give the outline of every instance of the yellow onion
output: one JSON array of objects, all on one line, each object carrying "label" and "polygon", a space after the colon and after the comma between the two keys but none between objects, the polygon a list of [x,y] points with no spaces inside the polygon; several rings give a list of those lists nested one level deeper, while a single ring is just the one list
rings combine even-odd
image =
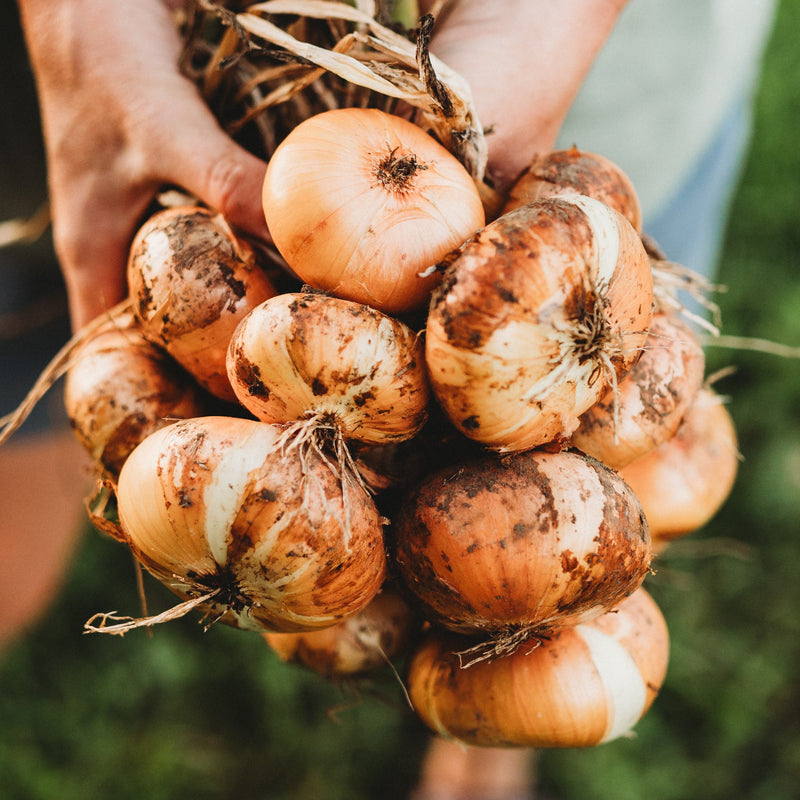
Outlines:
[{"label": "yellow onion", "polygon": [[457,653],[465,645],[460,637],[434,630],[412,655],[406,682],[415,711],[434,732],[469,745],[498,747],[519,746],[542,748],[589,747],[626,735],[651,706],[666,676],[669,654],[669,635],[661,610],[642,587],[612,611],[588,623],[555,631],[548,640],[522,647],[513,654],[462,668]]},{"label": "yellow onion", "polygon": [[674,314],[656,313],[653,318],[647,341],[640,358],[623,378],[616,389],[609,390],[604,397],[581,416],[580,425],[572,436],[572,445],[618,470],[650,451],[673,436],[702,385],[705,365],[704,351],[698,336]]},{"label": "yellow onion", "polygon": [[530,165],[521,173],[510,190],[503,213],[523,205],[553,196],[587,195],[601,201],[615,209],[625,216],[638,233],[642,229],[642,212],[637,192],[631,180],[619,166],[604,156],[581,150],[574,146],[568,149],[559,150],[536,156]]},{"label": "yellow onion", "polygon": [[287,631],[309,630],[329,626],[362,610],[380,588],[386,575],[382,519],[367,491],[347,474],[335,474],[327,460],[315,451],[283,446],[282,428],[253,420],[223,417],[200,417],[175,423],[152,434],[135,449],[123,466],[118,483],[118,506],[121,525],[131,549],[145,567],[175,593],[184,598],[209,597],[204,610],[242,628]]},{"label": "yellow onion", "polygon": [[264,639],[283,661],[300,665],[326,677],[332,678],[358,675],[387,666],[393,659],[404,654],[416,628],[416,615],[398,592],[390,588],[383,588],[361,612],[333,626],[321,630],[295,633],[264,633]]},{"label": "yellow onion", "polygon": [[620,473],[640,498],[655,543],[660,546],[678,537],[691,533],[709,522],[722,506],[732,490],[738,471],[739,456],[736,432],[733,421],[722,399],[710,389],[704,387],[697,395],[674,436],[662,445],[623,468]]},{"label": "yellow onion", "polygon": [[635,362],[646,339],[652,313],[652,283],[649,260],[638,235],[623,216],[599,201],[583,196],[542,200],[507,213],[485,227],[459,250],[432,300],[426,331],[426,358],[435,395],[454,425],[465,435],[501,452],[522,450],[569,437],[578,425],[580,415],[596,402]]},{"label": "yellow onion", "polygon": [[373,109],[349,108],[327,111],[304,120],[279,144],[269,162],[263,186],[263,209],[273,241],[291,269],[309,285],[390,313],[406,311],[425,303],[440,276],[429,268],[484,224],[484,211],[478,191],[469,173],[451,153],[418,126],[402,118]]},{"label": "yellow onion", "polygon": [[160,345],[205,388],[219,398],[229,401],[236,400],[226,374],[225,361],[229,340],[240,319],[256,305],[277,292],[257,261],[253,249],[244,241],[236,237],[222,216],[199,206],[166,208],[147,220],[137,233],[131,247],[128,264],[128,283],[135,313],[147,338]]},{"label": "yellow onion", "polygon": [[400,504],[389,531],[390,550],[399,576],[419,602],[426,618],[446,628],[463,633],[481,633],[494,639],[499,650],[534,631],[545,633],[554,627],[586,621],[614,607],[641,584],[649,569],[651,551],[648,530],[638,499],[615,472],[581,453],[529,451],[500,458],[489,456],[438,471],[429,477]]},{"label": "yellow onion", "polygon": [[72,354],[65,382],[64,405],[71,425],[78,439],[102,471],[115,479],[128,455],[146,436],[176,419],[198,416],[206,412],[207,403],[198,387],[165,352],[146,339],[130,313],[109,321]]},{"label": "yellow onion", "polygon": [[345,438],[379,445],[413,438],[426,421],[429,393],[422,341],[408,326],[366,305],[318,293],[301,292],[277,295],[252,310],[242,321],[231,340],[227,364],[230,382],[240,403],[263,422],[284,423],[300,420],[316,420],[333,428]]}]

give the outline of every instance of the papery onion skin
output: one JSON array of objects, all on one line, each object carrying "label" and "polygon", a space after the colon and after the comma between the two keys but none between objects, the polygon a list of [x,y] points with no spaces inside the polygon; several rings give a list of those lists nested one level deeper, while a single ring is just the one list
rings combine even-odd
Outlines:
[{"label": "papery onion skin", "polygon": [[120,522],[133,553],[150,572],[181,597],[197,596],[221,589],[221,594],[206,607],[233,625],[256,630],[295,631],[326,627],[362,610],[383,585],[386,566],[381,516],[365,489],[351,477],[335,475],[331,465],[313,450],[281,447],[281,427],[241,418],[204,417],[181,421],[151,435],[133,451],[121,471],[117,493]]},{"label": "papery onion skin", "polygon": [[638,194],[631,180],[620,167],[605,156],[573,147],[563,150],[558,150],[536,156],[532,162],[520,175],[512,186],[502,214],[523,205],[553,196],[587,195],[605,203],[626,217],[636,231],[641,233],[642,223],[642,213]]},{"label": "papery onion skin", "polygon": [[654,543],[659,549],[670,541],[694,532],[710,521],[729,497],[738,474],[739,454],[735,427],[731,416],[722,398],[709,388],[703,388],[699,392],[674,436],[654,450],[623,468],[620,473],[640,499],[651,530]]},{"label": "papery onion skin", "polygon": [[393,564],[401,580],[419,602],[424,616],[440,626],[462,633],[481,633],[489,637],[503,637],[518,631],[536,630],[545,633],[552,628],[589,619],[609,610],[640,586],[650,567],[650,535],[638,500],[617,474],[595,460],[578,453],[530,451],[501,458],[486,457],[441,470],[425,479],[398,509],[387,535]]},{"label": "papery onion skin", "polygon": [[335,625],[322,630],[298,633],[265,633],[264,639],[283,661],[299,665],[330,679],[366,674],[386,666],[392,660],[404,654],[417,627],[417,616],[396,590],[383,588],[361,612]]},{"label": "papery onion skin", "polygon": [[71,359],[64,386],[64,405],[71,425],[78,439],[104,474],[114,481],[131,451],[151,433],[177,419],[198,416],[207,412],[208,403],[197,385],[175,363],[165,352],[147,340],[130,314],[111,320],[76,350]]},{"label": "papery onion skin", "polygon": [[500,452],[523,450],[554,441],[565,441],[578,426],[579,416],[598,400],[615,379],[621,378],[639,357],[652,318],[652,283],[649,260],[638,235],[620,213],[589,197],[548,199],[516,209],[490,223],[463,246],[448,267],[443,282],[432,299],[426,330],[426,359],[434,392],[451,421],[464,435]]},{"label": "papery onion skin", "polygon": [[674,314],[656,313],[653,318],[642,355],[620,382],[616,390],[612,389],[580,417],[580,425],[572,436],[572,445],[618,471],[671,438],[677,430],[687,410],[700,390],[704,378],[705,359],[701,341],[691,328]]},{"label": "papery onion skin", "polygon": [[205,388],[219,399],[236,401],[227,377],[225,361],[229,340],[240,319],[257,304],[276,294],[276,290],[266,273],[258,264],[254,250],[244,241],[236,237],[222,216],[201,207],[179,206],[158,211],[136,233],[129,255],[127,272],[129,289],[135,313],[146,336],[161,346]]},{"label": "papery onion skin", "polygon": [[386,444],[411,439],[426,422],[430,393],[421,338],[405,324],[368,306],[319,293],[286,293],[265,301],[244,318],[231,339],[227,363],[230,382],[240,403],[258,418],[267,422],[284,423],[317,417],[327,420],[347,439],[375,444]]},{"label": "papery onion skin", "polygon": [[474,746],[555,748],[595,746],[627,734],[651,706],[666,676],[669,657],[669,634],[661,610],[643,588],[638,590],[612,611],[592,621],[554,632],[551,638],[537,645],[523,646],[511,655],[462,667],[458,655],[465,645],[462,637],[433,630],[411,657],[406,683],[414,709],[432,732]]},{"label": "papery onion skin", "polygon": [[263,186],[262,200],[266,221],[275,244],[291,269],[306,283],[335,295],[369,305],[388,313],[400,313],[422,306],[441,277],[435,270],[422,274],[484,224],[485,218],[480,196],[471,176],[455,157],[418,126],[402,118],[374,109],[347,108],[327,111],[304,120],[282,141],[269,161]]}]

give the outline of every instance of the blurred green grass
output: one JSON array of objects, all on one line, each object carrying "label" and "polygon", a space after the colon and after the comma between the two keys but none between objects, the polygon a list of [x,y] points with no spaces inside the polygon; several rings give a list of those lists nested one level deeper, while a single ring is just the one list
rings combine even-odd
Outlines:
[{"label": "blurred green grass", "polygon": [[[85,538],[65,586],[44,620],[4,655],[0,665],[0,796],[6,800],[132,799],[375,800],[407,797],[428,736],[404,705],[401,690],[389,675],[358,687],[332,686],[301,670],[281,665],[258,637],[217,626],[204,633],[194,617],[121,638],[82,634],[82,623],[97,611],[137,612],[138,602],[131,559],[120,546],[91,531]],[[633,737],[590,750],[544,752],[539,760],[544,788],[565,800],[694,800],[796,800],[800,792],[800,585],[793,571],[800,566],[800,362],[760,353],[711,347],[708,352],[709,372],[731,365],[737,369],[716,386],[730,398],[743,458],[734,495],[708,527],[669,549],[647,585],[665,613],[672,635],[672,664],[663,691]],[[719,278],[728,290],[719,297],[726,333],[800,345],[800,167],[796,142],[800,128],[800,0],[784,0],[766,59],[751,150],[731,218]],[[148,580],[148,595],[153,609],[172,605],[172,597]]]}]

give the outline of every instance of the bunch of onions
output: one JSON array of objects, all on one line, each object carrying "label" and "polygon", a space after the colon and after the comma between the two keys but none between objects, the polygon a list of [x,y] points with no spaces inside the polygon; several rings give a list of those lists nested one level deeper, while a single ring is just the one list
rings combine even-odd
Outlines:
[{"label": "bunch of onions", "polygon": [[601,201],[624,215],[638,233],[642,230],[642,211],[637,191],[627,174],[616,164],[602,155],[581,150],[574,146],[568,149],[553,151],[536,156],[529,166],[520,174],[510,189],[503,211],[505,213],[519,207],[548,197],[585,195]]},{"label": "bunch of onions", "polygon": [[288,135],[271,156],[263,185],[262,205],[273,241],[291,269],[308,285],[389,313],[402,313],[424,305],[441,276],[431,267],[483,225],[486,219],[478,190],[470,174],[451,153],[413,122],[375,109],[346,108],[320,113],[301,122]]},{"label": "bunch of onions", "polygon": [[614,610],[591,621],[558,630],[547,640],[524,647],[503,658],[478,663],[464,670],[456,653],[465,646],[458,636],[433,630],[412,656],[408,672],[408,688],[414,710],[435,733],[466,744],[499,747],[587,747],[610,741],[628,733],[650,707],[666,675],[669,655],[669,634],[662,613],[648,593],[641,587]]},{"label": "bunch of onions", "polygon": [[400,578],[420,604],[426,618],[446,629],[483,636],[491,643],[481,651],[493,654],[509,651],[533,634],[546,635],[557,627],[583,622],[610,610],[639,587],[649,570],[651,552],[649,533],[639,500],[616,473],[595,460],[574,452],[529,451],[498,459],[492,455],[444,469],[426,478],[404,501],[390,527],[389,540],[392,556]]},{"label": "bunch of onions", "polygon": [[641,357],[619,384],[615,391],[608,391],[602,399],[581,415],[579,428],[572,434],[572,445],[618,471],[673,437],[691,404],[700,390],[704,378],[705,359],[701,341],[692,329],[674,314],[656,313],[653,318]]},{"label": "bunch of onions", "polygon": [[252,420],[217,416],[179,421],[150,435],[130,455],[121,470],[117,490],[119,520],[131,550],[148,571],[192,606],[199,605],[208,615],[245,629],[284,631],[310,630],[330,626],[362,610],[381,588],[386,572],[382,519],[370,495],[359,483],[335,474],[326,460],[314,452],[281,447],[281,427]]},{"label": "bunch of onions", "polygon": [[222,400],[236,401],[228,380],[225,362],[228,344],[235,327],[244,315],[262,301],[277,293],[266,272],[258,264],[253,248],[236,236],[222,216],[202,207],[179,206],[165,209],[151,216],[138,231],[131,246],[128,263],[128,285],[134,311],[147,338],[162,347],[208,391]]},{"label": "bunch of onions", "polygon": [[634,365],[646,340],[652,314],[652,281],[648,256],[636,231],[621,214],[589,196],[544,199],[504,214],[465,243],[449,265],[443,282],[432,300],[426,327],[426,358],[435,395],[455,427],[465,435],[499,452],[523,450],[569,437],[579,425],[579,417]]},{"label": "bunch of onions", "polygon": [[207,398],[165,352],[147,340],[130,312],[112,318],[72,354],[64,391],[64,404],[71,425],[77,437],[102,473],[115,480],[126,459],[135,447],[152,432],[177,419],[198,416],[206,412]]},{"label": "bunch of onions", "polygon": [[333,626],[321,630],[293,633],[263,633],[266,643],[283,661],[300,665],[327,678],[341,678],[361,675],[387,666],[394,659],[405,654],[417,629],[417,616],[400,593],[390,587],[384,587],[361,612]]},{"label": "bunch of onions", "polygon": [[227,361],[228,378],[240,403],[260,420],[273,423],[304,421],[331,428],[345,439],[372,444],[390,444],[412,438],[426,422],[429,393],[422,342],[415,332],[403,323],[368,306],[317,292],[283,293],[262,303],[244,317],[231,339]]},{"label": "bunch of onions", "polygon": [[621,475],[641,500],[656,546],[660,548],[675,539],[693,532],[709,522],[719,510],[731,492],[738,472],[739,455],[736,432],[731,415],[721,397],[705,386],[698,392],[674,436],[654,450],[636,460],[621,470]]}]

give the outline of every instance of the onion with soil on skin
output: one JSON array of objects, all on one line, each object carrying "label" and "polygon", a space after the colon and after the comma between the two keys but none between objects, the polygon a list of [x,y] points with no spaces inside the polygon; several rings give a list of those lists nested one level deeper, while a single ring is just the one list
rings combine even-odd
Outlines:
[{"label": "onion with soil on skin", "polygon": [[365,305],[314,292],[285,293],[265,301],[244,317],[230,341],[227,365],[230,382],[240,403],[263,422],[292,423],[329,429],[343,440],[382,445],[405,441],[415,436],[426,422],[430,395],[421,338],[407,325]]},{"label": "onion with soil on skin", "polygon": [[671,438],[677,430],[687,410],[699,392],[703,382],[705,359],[701,342],[697,335],[675,315],[656,313],[653,318],[641,357],[619,383],[616,391],[610,391],[598,402],[581,415],[579,428],[572,435],[572,445],[614,469],[619,470]]},{"label": "onion with soil on skin", "polygon": [[391,588],[383,588],[361,612],[335,625],[322,630],[297,633],[264,633],[264,639],[283,661],[300,665],[327,678],[335,679],[362,675],[390,665],[393,659],[400,657],[405,653],[417,628],[418,620],[414,612],[397,591]]},{"label": "onion with soil on skin", "polygon": [[590,196],[607,204],[625,216],[637,232],[642,232],[642,214],[638,194],[630,179],[618,165],[602,155],[581,150],[574,146],[568,149],[553,151],[536,157],[520,175],[510,189],[503,213],[547,197],[583,195]]},{"label": "onion with soil on skin", "polygon": [[647,525],[638,499],[617,474],[595,460],[578,453],[531,451],[499,458],[490,456],[446,468],[428,477],[400,505],[388,531],[391,560],[401,580],[419,603],[423,615],[435,624],[457,632],[483,636],[475,652],[477,659],[511,651],[532,635],[548,635],[554,628],[585,621],[608,611],[639,587],[649,571],[651,552]]},{"label": "onion with soil on skin", "polygon": [[403,313],[424,305],[441,276],[430,268],[484,224],[484,211],[476,185],[462,164],[431,136],[410,121],[375,109],[346,108],[323,112],[303,121],[284,139],[270,158],[263,186],[263,209],[272,238],[290,268],[307,284],[340,297],[369,305],[387,313]]},{"label": "onion with soil on skin", "polygon": [[426,359],[434,392],[453,424],[466,436],[500,452],[529,449],[552,441],[565,441],[578,426],[579,416],[611,389],[639,358],[651,321],[653,297],[649,260],[638,235],[623,216],[599,201],[582,197],[555,198],[524,206],[496,219],[471,239],[450,259],[443,283],[433,296],[426,329]]},{"label": "onion with soil on skin", "polygon": [[[315,452],[282,446],[282,427],[246,419],[222,417],[200,417],[175,423],[149,436],[130,455],[121,471],[117,492],[119,518],[128,546],[145,568],[186,602],[166,615],[168,619],[199,606],[209,616],[246,629],[280,631],[312,630],[332,625],[362,610],[382,587],[386,570],[382,518],[366,490],[348,474],[335,474],[329,463]],[[110,618],[101,615],[91,629],[118,632],[155,623],[153,618],[106,625]]]},{"label": "onion with soil on skin", "polygon": [[206,389],[218,398],[231,402],[236,400],[227,378],[225,361],[229,340],[237,324],[245,314],[259,303],[276,294],[276,290],[266,273],[258,264],[254,250],[243,240],[236,236],[222,216],[204,208],[192,206],[180,206],[161,210],[147,220],[137,233],[131,246],[128,263],[128,284],[134,310],[146,337],[163,348]]},{"label": "onion with soil on skin", "polygon": [[710,521],[723,505],[733,488],[738,471],[739,455],[736,432],[732,418],[721,397],[708,388],[702,388],[692,403],[675,435],[656,449],[636,460],[621,470],[621,475],[641,500],[655,546],[660,549],[674,539],[690,534]]},{"label": "onion with soil on skin", "polygon": [[180,369],[165,352],[147,340],[129,312],[112,319],[77,348],[71,356],[64,389],[65,409],[74,432],[102,473],[115,481],[127,457],[138,444],[151,433],[177,419],[199,416],[207,411],[209,401],[187,374]]},{"label": "onion with soil on skin", "polygon": [[497,747],[590,747],[626,735],[648,710],[663,683],[669,659],[669,634],[661,610],[641,587],[610,613],[574,627],[558,629],[548,640],[522,647],[513,654],[462,668],[457,653],[466,647],[462,637],[434,630],[412,655],[407,676],[408,689],[415,711],[434,733],[470,745]]}]

